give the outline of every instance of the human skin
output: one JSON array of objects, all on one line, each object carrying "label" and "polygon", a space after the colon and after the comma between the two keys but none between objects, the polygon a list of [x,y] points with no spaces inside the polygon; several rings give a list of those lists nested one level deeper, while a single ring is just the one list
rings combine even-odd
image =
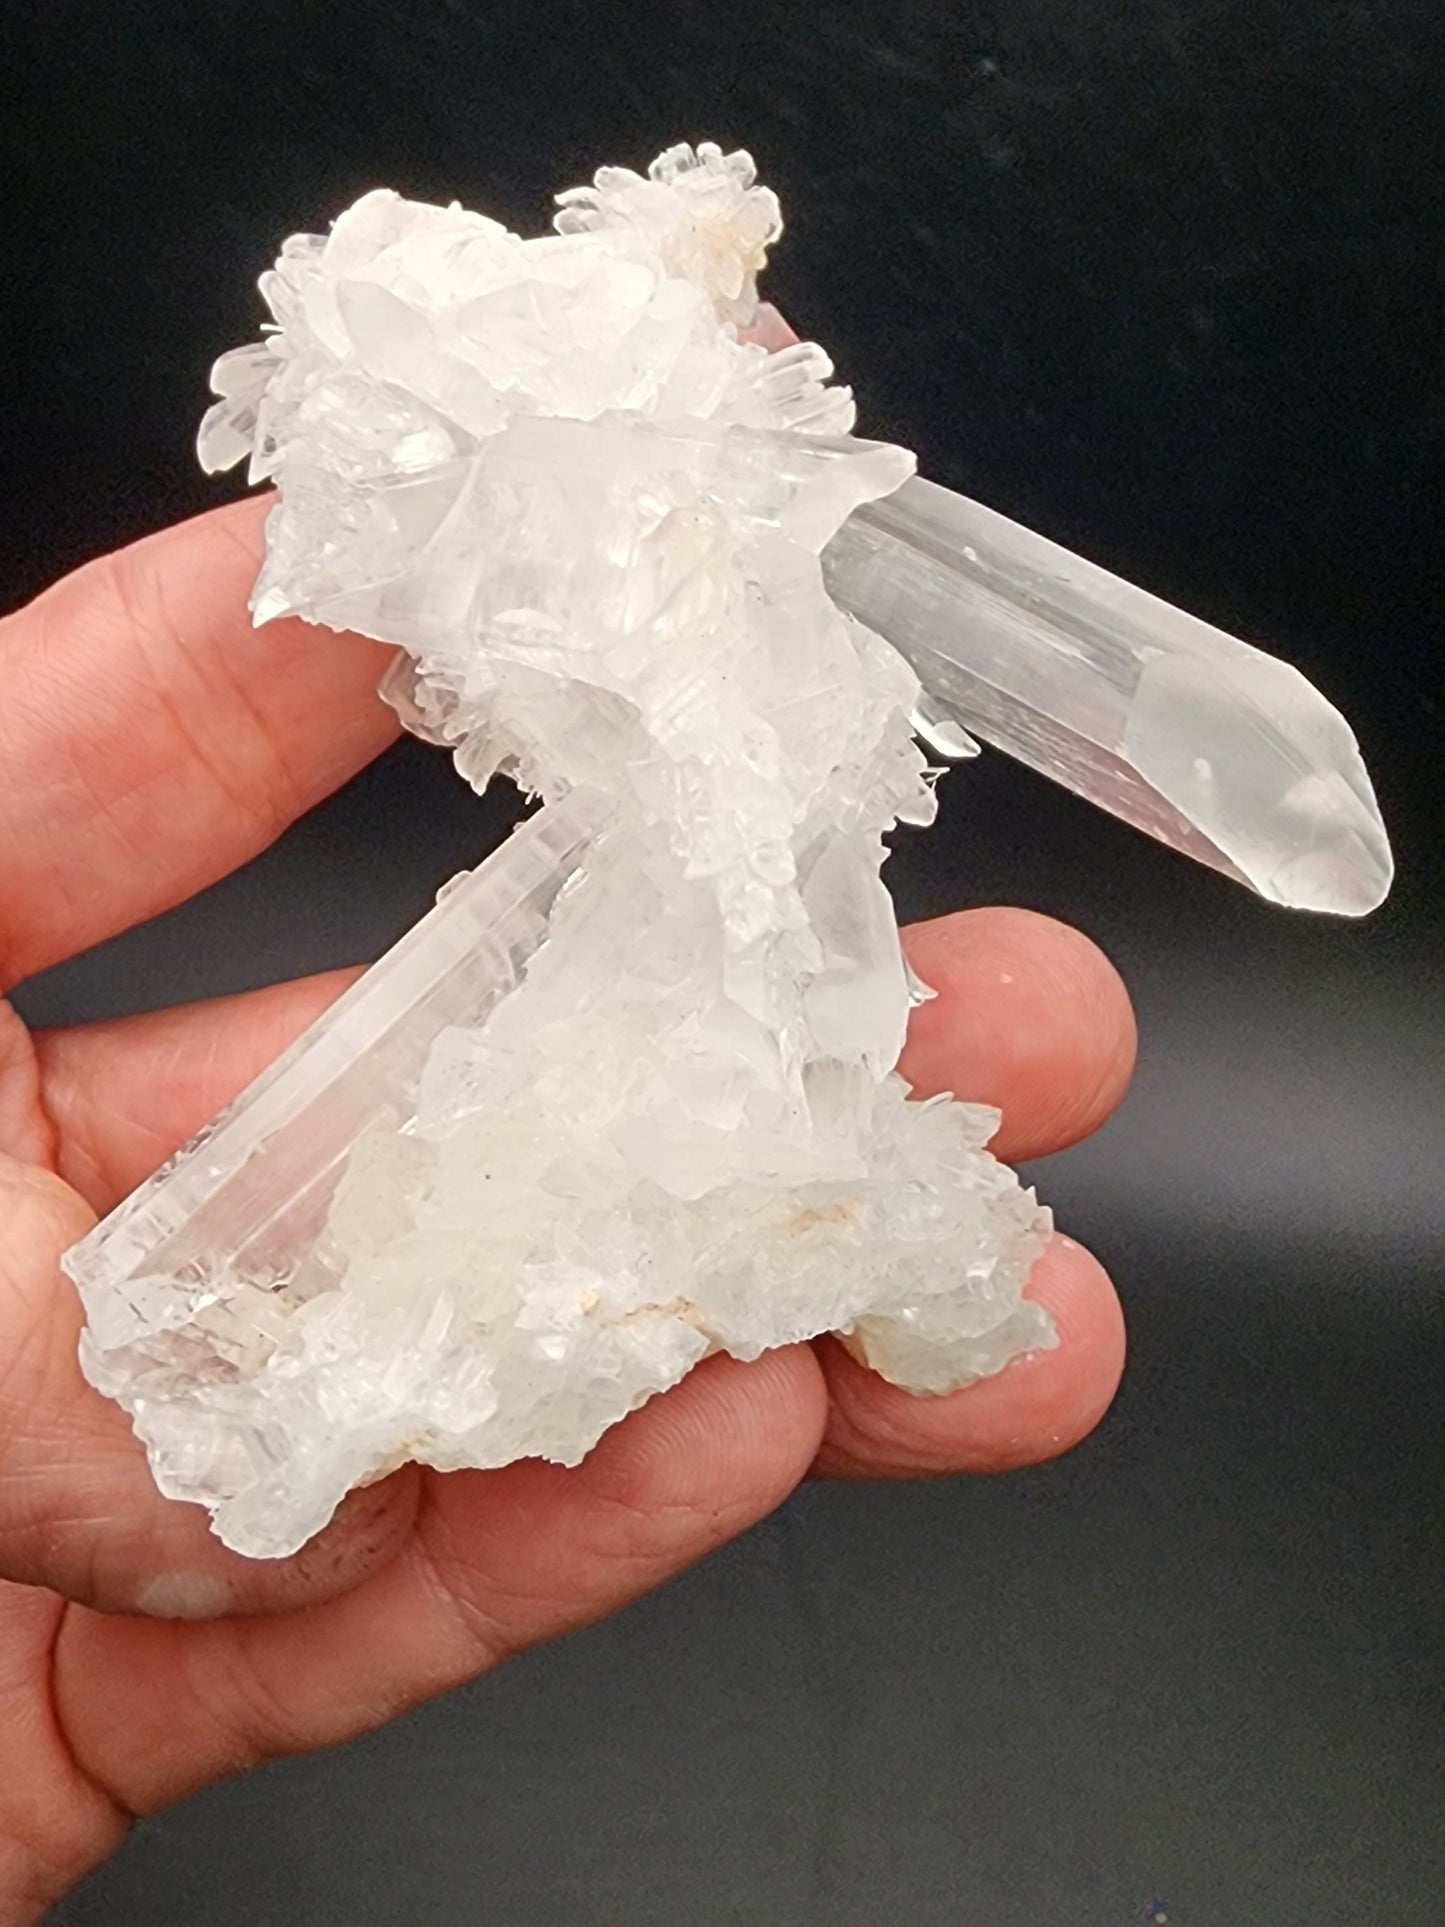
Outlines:
[{"label": "human skin", "polygon": [[[528,1648],[622,1607],[763,1517],[808,1475],[859,1480],[1002,1471],[1048,1459],[1083,1439],[1108,1407],[1123,1365],[1123,1324],[1114,1290],[1093,1257],[1056,1236],[1027,1288],[1053,1315],[1061,1342],[953,1395],[919,1400],[886,1385],[827,1339],[743,1363],[717,1356],[614,1429],[577,1469],[526,1461],[498,1471],[439,1474],[411,1466],[350,1497],[321,1536],[289,1559],[252,1563],[220,1545],[199,1508],[160,1499],[124,1415],[84,1383],[75,1360],[80,1308],[58,1265],[61,1253],[252,1077],[352,979],[341,972],[180,1009],[32,1035],[0,1001],[0,1759],[0,1923],[29,1922],[118,1844],[131,1821],[258,1761],[344,1741]],[[264,499],[209,513],[89,564],[0,624],[0,988],[169,908],[245,862],[388,745],[397,725],[374,693],[388,650],[292,620],[252,629],[245,602],[260,561]],[[940,994],[915,1012],[901,1069],[922,1096],[941,1089],[1000,1108],[995,1150],[1010,1162],[1059,1150],[1099,1127],[1124,1094],[1136,1048],[1128,997],[1111,965],[1083,935],[1032,912],[974,908],[904,933],[912,965]]]}]

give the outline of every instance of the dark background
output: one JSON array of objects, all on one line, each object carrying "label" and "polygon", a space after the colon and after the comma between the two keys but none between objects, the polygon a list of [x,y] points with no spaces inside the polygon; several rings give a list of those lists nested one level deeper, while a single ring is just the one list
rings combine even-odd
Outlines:
[{"label": "dark background", "polygon": [[[220,499],[190,457],[210,359],[257,329],[254,277],[289,230],[318,225],[370,184],[473,203],[535,229],[554,190],[688,136],[750,146],[791,217],[769,291],[860,390],[864,428],[918,448],[925,469],[1301,665],[1356,723],[1402,870],[1391,904],[1363,926],[1291,918],[991,756],[949,779],[941,828],[902,840],[890,876],[907,915],[1011,898],[1080,922],[1123,966],[1141,1012],[1143,1065],[1119,1121],[1036,1174],[1063,1221],[1110,1263],[1130,1314],[1134,1351],[1121,1399],[1098,1437],[1060,1465],[1005,1480],[880,1490],[808,1489],[742,1543],[625,1617],[525,1660],[368,1741],[228,1784],[147,1825],[54,1916],[61,1923],[759,1923],[761,1927],[1120,1927],[1166,1909],[1172,1927],[1437,1927],[1445,1916],[1440,1369],[1445,1043],[1442,1009],[1440,515],[1445,34],[1438,0],[832,0],[832,5],[558,4],[10,1],[0,21],[8,469],[0,593],[11,604],[97,550]],[[375,954],[505,825],[507,802],[478,804],[428,751],[402,746],[242,874],[178,912],[26,987],[17,1001],[38,1022],[144,1007]]]}]

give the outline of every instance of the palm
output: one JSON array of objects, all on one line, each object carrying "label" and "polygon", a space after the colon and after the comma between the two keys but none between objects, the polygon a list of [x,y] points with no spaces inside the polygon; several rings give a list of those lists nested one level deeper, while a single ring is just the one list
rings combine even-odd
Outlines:
[{"label": "palm", "polygon": [[[0,1719],[8,1770],[0,1784],[0,1918],[25,1919],[113,1846],[128,1819],[262,1757],[339,1741],[521,1649],[620,1606],[758,1519],[808,1473],[863,1478],[1006,1468],[1066,1449],[1094,1425],[1114,1391],[1123,1352],[1118,1307],[1104,1274],[1079,1246],[1057,1239],[1029,1287],[1053,1309],[1062,1344],[950,1398],[914,1401],[873,1378],[827,1340],[744,1364],[718,1357],[619,1427],[573,1472],[530,1461],[493,1473],[401,1473],[350,1499],[320,1539],[288,1561],[252,1564],[221,1548],[198,1510],[159,1499],[123,1416],[84,1385],[74,1359],[80,1313],[57,1265],[60,1252],[260,1068],[346,981],[334,975],[201,1006],[32,1037],[0,1004],[0,1636]],[[194,521],[81,572],[0,625],[0,671],[9,694],[0,754],[0,965],[10,983],[167,907],[245,860],[387,744],[393,725],[373,694],[385,653],[369,643],[287,623],[252,632],[243,607],[259,554],[261,504],[251,502]],[[1005,1116],[996,1147],[1011,1159],[1058,1149],[1101,1123],[1123,1092],[1134,1050],[1128,1003],[1108,963],[1076,933],[1020,911],[975,911],[911,931],[913,961],[942,994],[916,1018],[903,1068],[914,1084],[998,1103]]]}]

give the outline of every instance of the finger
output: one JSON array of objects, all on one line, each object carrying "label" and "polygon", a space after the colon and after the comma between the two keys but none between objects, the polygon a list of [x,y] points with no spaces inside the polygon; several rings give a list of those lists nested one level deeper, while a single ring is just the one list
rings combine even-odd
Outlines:
[{"label": "finger", "polygon": [[[1011,1159],[1055,1150],[1094,1129],[1119,1102],[1133,1065],[1135,1031],[1127,994],[1108,959],[1080,933],[1028,911],[992,909],[966,912],[906,930],[903,938],[914,967],[938,990],[938,998],[914,1012],[902,1069],[923,1096],[943,1088],[1002,1109],[1003,1121],[994,1149]],[[337,972],[263,990],[158,1013],[43,1033],[36,1039],[47,1112],[59,1136],[59,1170],[100,1215],[109,1210],[250,1081],[354,978],[355,972]]]},{"label": "finger", "polygon": [[0,983],[10,984],[174,904],[244,862],[385,746],[397,725],[375,690],[390,653],[380,645],[291,619],[253,629],[246,602],[261,559],[265,498],[255,498],[183,523],[88,565],[0,623],[0,772]]},{"label": "finger", "polygon": [[984,908],[913,926],[903,936],[911,967],[938,996],[914,1011],[899,1069],[921,1098],[942,1091],[999,1108],[1003,1120],[990,1148],[1008,1163],[1061,1150],[1097,1129],[1118,1107],[1133,1071],[1137,1034],[1128,994],[1112,964],[1082,932],[1022,908]]},{"label": "finger", "polygon": [[354,1587],[394,1555],[410,1532],[419,1484],[414,1469],[349,1496],[326,1531],[291,1559],[257,1563],[230,1552],[212,1535],[203,1509],[161,1498],[123,1412],[84,1382],[76,1359],[81,1307],[59,1268],[60,1254],[89,1229],[94,1217],[80,1199],[53,1174],[0,1159],[0,1575],[111,1611],[202,1613],[285,1611]]},{"label": "finger", "polygon": [[762,1517],[791,1491],[817,1450],[826,1406],[820,1372],[805,1346],[770,1353],[752,1364],[714,1358],[609,1433],[582,1466],[568,1470],[528,1460],[496,1472],[429,1475],[414,1539],[400,1558],[349,1597],[282,1618],[189,1625],[71,1613],[56,1644],[55,1707],[69,1746],[88,1774],[130,1812],[150,1812],[214,1778],[271,1757],[337,1743],[479,1673],[511,1653],[592,1621],[643,1594]]},{"label": "finger", "polygon": [[1069,1450],[1095,1428],[1113,1399],[1124,1364],[1124,1325],[1117,1297],[1105,1271],[1087,1251],[1068,1238],[1055,1236],[1035,1268],[1025,1295],[1049,1309],[1058,1333],[1058,1348],[1025,1353],[996,1375],[941,1397],[918,1398],[890,1385],[857,1362],[836,1340],[818,1346],[830,1393],[828,1426],[814,1470],[820,1475],[856,1479],[907,1478],[950,1472],[997,1472],[1041,1462]]}]

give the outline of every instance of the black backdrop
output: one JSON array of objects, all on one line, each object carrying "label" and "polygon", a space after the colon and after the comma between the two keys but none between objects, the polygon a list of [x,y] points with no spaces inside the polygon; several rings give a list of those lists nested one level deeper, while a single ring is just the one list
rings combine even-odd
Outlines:
[{"label": "black backdrop", "polygon": [[[230,1783],[149,1825],[56,1913],[62,1923],[887,1923],[1115,1927],[1165,1909],[1177,1927],[1436,1927],[1445,1914],[1441,1763],[1440,1305],[1445,1082],[1440,990],[1440,594],[1442,15],[1437,0],[832,0],[831,4],[250,0],[10,0],[1,20],[7,472],[0,592],[11,604],[98,549],[219,499],[189,456],[209,359],[256,329],[253,279],[277,241],[379,182],[541,224],[553,189],[686,136],[751,146],[791,216],[770,291],[860,389],[865,428],[917,447],[925,469],[1299,663],[1355,721],[1395,837],[1402,877],[1388,908],[1361,927],[1275,913],[994,757],[951,777],[940,829],[902,842],[890,878],[907,914],[1011,898],[1079,921],[1124,967],[1141,1010],[1143,1066],[1125,1112],[1100,1138],[1036,1173],[1063,1220],[1111,1264],[1132,1319],[1132,1366],[1102,1434],[1061,1465],[1007,1480],[882,1490],[808,1489],[740,1545],[642,1607],[348,1748]],[[376,953],[507,821],[506,799],[477,803],[427,751],[404,745],[227,885],[20,992],[36,1022],[140,1008]]]}]

